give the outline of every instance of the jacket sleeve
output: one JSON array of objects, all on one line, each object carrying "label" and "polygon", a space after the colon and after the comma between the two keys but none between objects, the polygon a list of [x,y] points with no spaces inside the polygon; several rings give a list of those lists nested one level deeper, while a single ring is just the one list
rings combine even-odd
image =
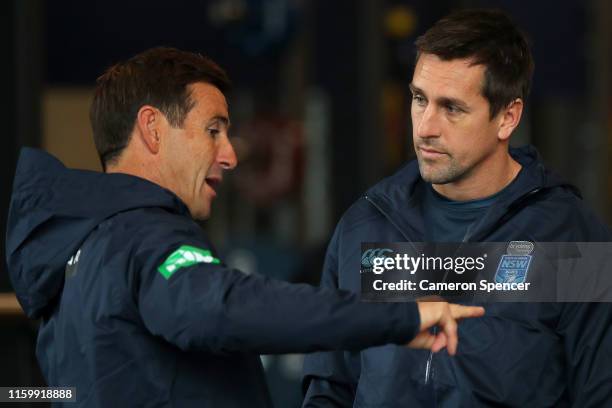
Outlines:
[{"label": "jacket sleeve", "polygon": [[[420,323],[415,303],[405,304],[361,303],[355,294],[328,288],[318,288],[304,284],[291,284],[259,276],[247,275],[237,270],[228,268],[212,256],[206,256],[194,264],[176,258],[178,248],[189,247],[204,250],[209,246],[203,241],[189,242],[181,241],[161,251],[154,247],[136,257],[144,260],[140,272],[137,292],[139,310],[144,324],[149,331],[184,350],[202,350],[214,353],[249,352],[262,354],[308,352],[316,350],[345,349],[353,350],[386,343],[404,343],[413,338]],[[162,274],[159,269],[162,264],[166,265],[171,259],[175,268],[170,276]],[[193,261],[193,254],[185,254],[189,261]],[[155,259],[151,263],[145,259]]]},{"label": "jacket sleeve", "polygon": [[[569,390],[573,407],[587,408],[612,406],[612,303],[596,302],[588,303],[562,303],[561,315],[558,326],[558,332],[563,338],[568,369]],[[572,215],[580,221],[580,228],[573,240],[584,242],[610,243],[612,239],[612,230],[581,203],[582,210]],[[604,254],[603,258],[595,257],[591,258],[593,262],[601,262],[594,270],[605,275],[611,271]],[[587,282],[576,282],[582,286],[588,285],[588,280],[596,280],[601,278],[585,276],[583,271],[577,271],[575,275],[580,276]],[[608,286],[609,279],[605,278],[601,282],[600,289],[605,290]]]},{"label": "jacket sleeve", "polygon": [[[353,407],[359,372],[360,357],[359,352],[337,351],[330,351],[326,352],[318,352],[305,356],[302,386],[305,393],[305,397],[302,408],[344,407]],[[334,289],[338,289],[338,237],[341,224],[339,224],[327,250],[321,282],[322,287]]]},{"label": "jacket sleeve", "polygon": [[612,303],[565,303],[563,309],[558,329],[564,339],[565,351],[567,358],[570,396],[572,401],[572,406],[583,408],[612,406]]}]

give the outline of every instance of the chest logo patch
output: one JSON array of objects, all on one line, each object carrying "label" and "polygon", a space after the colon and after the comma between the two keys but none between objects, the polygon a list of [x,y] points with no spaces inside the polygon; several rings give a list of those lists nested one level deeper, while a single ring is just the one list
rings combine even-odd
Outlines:
[{"label": "chest logo patch", "polygon": [[527,241],[511,241],[507,249],[507,253],[501,257],[495,276],[495,283],[522,283],[526,282],[529,268],[532,258],[531,252],[534,250],[534,244]]},{"label": "chest logo patch", "polygon": [[169,279],[175,272],[181,268],[200,263],[215,264],[220,264],[220,260],[212,255],[211,251],[187,245],[183,245],[168,256],[164,262],[157,268],[160,273],[165,279]]}]

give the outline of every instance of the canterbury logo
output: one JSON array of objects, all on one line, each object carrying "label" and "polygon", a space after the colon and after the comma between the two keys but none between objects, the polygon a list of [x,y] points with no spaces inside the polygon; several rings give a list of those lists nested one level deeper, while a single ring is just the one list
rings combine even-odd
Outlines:
[{"label": "canterbury logo", "polygon": [[75,255],[74,255],[68,260],[67,265],[71,266],[77,263],[78,263],[81,252],[80,248]]},{"label": "canterbury logo", "polygon": [[361,259],[361,265],[365,268],[369,268],[373,267],[375,258],[387,258],[386,254],[394,252],[390,249],[386,248],[376,248],[372,249],[369,249],[364,252]]}]

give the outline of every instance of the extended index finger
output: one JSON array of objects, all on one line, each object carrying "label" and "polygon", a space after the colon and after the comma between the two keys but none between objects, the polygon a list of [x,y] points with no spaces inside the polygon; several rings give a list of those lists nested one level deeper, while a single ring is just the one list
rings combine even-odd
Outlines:
[{"label": "extended index finger", "polygon": [[467,306],[454,304],[450,304],[451,316],[455,319],[459,319],[480,317],[485,314],[485,309],[480,306]]}]

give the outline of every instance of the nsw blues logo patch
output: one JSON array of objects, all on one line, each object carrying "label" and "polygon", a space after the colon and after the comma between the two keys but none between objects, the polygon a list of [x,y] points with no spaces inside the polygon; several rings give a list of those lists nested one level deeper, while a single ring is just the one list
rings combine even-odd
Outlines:
[{"label": "nsw blues logo patch", "polygon": [[495,276],[495,283],[522,283],[526,282],[529,268],[532,259],[532,255],[530,255],[534,248],[534,244],[527,241],[512,241],[509,244],[506,254],[501,257]]}]

